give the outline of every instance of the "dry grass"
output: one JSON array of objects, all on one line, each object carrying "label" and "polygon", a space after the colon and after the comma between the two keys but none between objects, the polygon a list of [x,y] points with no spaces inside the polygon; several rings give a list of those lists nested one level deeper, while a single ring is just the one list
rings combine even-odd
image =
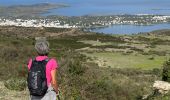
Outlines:
[{"label": "dry grass", "polygon": [[1,89],[0,94],[0,100],[29,100],[29,94],[28,90],[18,91],[10,90],[5,87],[3,82],[1,80],[0,83],[0,91]]}]

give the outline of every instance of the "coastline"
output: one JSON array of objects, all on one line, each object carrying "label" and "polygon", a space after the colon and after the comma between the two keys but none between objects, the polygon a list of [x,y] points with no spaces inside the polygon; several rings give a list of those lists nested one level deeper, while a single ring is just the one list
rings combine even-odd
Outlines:
[{"label": "coastline", "polygon": [[0,9],[0,16],[17,16],[30,15],[28,16],[33,15],[38,15],[40,16],[42,14],[49,13],[49,10],[53,9],[64,8],[62,7],[67,7],[70,5],[64,4],[60,4],[44,3],[38,3],[40,4],[26,5],[21,5],[5,6],[1,6]]},{"label": "coastline", "polygon": [[[136,33],[147,32],[163,28],[163,29],[168,28],[169,30],[170,20],[170,16],[158,15],[120,15],[100,16],[84,16],[76,17],[60,16],[56,15],[50,16],[43,17],[45,16],[34,16],[28,15],[30,16],[23,15],[25,16],[1,16],[0,19],[0,25],[3,26],[13,26],[32,27],[46,27],[65,28],[76,28],[83,29],[89,31],[96,30],[95,32],[99,32],[97,30],[99,30],[103,33],[108,33],[112,34],[122,33],[126,34],[127,33],[129,34],[131,31],[131,34]],[[113,30],[125,30],[130,32],[117,32]],[[106,30],[107,29],[113,32],[112,33],[108,32],[102,32],[102,30]],[[134,33],[133,31],[134,29]]]}]

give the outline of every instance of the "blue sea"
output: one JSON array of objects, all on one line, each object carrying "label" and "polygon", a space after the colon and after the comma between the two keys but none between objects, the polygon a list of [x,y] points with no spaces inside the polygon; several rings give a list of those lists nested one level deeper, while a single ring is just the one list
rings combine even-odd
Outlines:
[{"label": "blue sea", "polygon": [[150,32],[155,30],[170,29],[170,24],[166,23],[162,24],[158,24],[150,25],[143,26],[142,24],[142,26],[130,25],[113,25],[105,28],[95,29],[91,31],[96,32],[108,34],[135,34],[139,33]]},{"label": "blue sea", "polygon": [[49,15],[54,14],[60,15],[73,16],[92,15],[98,15],[123,14],[157,14],[166,15],[170,15],[170,0],[0,0],[0,5],[13,5],[28,4],[47,3],[61,3],[68,4],[70,7],[58,9],[54,9],[50,11],[52,12],[47,14]]},{"label": "blue sea", "polygon": [[[108,15],[127,14],[145,14],[164,15],[170,15],[170,0],[1,0],[0,3],[1,6],[18,5],[25,5],[41,3],[58,3],[67,4],[70,6],[64,8],[54,9],[50,10],[50,13],[43,14],[43,16],[50,15],[55,15],[74,16],[93,15]],[[112,27],[104,28],[106,29],[101,29],[95,30],[99,32],[110,33],[121,33],[126,34],[142,32],[147,31],[145,32],[151,31],[157,29],[166,29],[170,28],[170,24],[166,23],[167,24],[157,24],[151,27],[147,26],[143,26],[125,25],[113,25]]]}]

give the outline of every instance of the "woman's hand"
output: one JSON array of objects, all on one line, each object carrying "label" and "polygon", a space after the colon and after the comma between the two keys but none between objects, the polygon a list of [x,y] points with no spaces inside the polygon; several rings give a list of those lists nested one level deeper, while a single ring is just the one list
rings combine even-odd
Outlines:
[{"label": "woman's hand", "polygon": [[58,90],[57,77],[57,69],[55,69],[51,71],[51,75],[52,79],[51,84],[55,91],[58,96],[59,91]]}]

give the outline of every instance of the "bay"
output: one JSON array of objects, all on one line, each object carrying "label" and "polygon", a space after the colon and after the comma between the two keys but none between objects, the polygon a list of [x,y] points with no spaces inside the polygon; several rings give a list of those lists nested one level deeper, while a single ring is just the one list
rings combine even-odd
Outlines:
[{"label": "bay", "polygon": [[165,23],[161,24],[147,25],[140,26],[132,25],[113,25],[109,27],[97,29],[90,30],[93,32],[103,33],[108,34],[135,34],[145,32],[150,32],[155,30],[170,29],[170,24],[168,23]]},{"label": "bay", "polygon": [[[49,11],[52,12],[45,15],[48,15],[55,14],[67,16],[75,16],[92,15],[109,15],[126,14],[151,14],[166,15],[170,15],[170,1],[168,0],[57,0],[57,2],[62,3],[64,3],[70,5],[70,7],[68,7],[60,9],[54,9]],[[51,0],[49,0],[50,3]]]},{"label": "bay", "polygon": [[[170,15],[170,0],[1,0],[0,3],[1,6],[20,5],[27,5],[41,3],[62,3],[67,4],[70,6],[68,7],[61,8],[59,9],[55,9],[49,10],[50,13],[43,14],[43,16],[52,15],[74,16],[94,15],[108,15],[127,14],[145,14],[164,15]],[[170,29],[170,24],[168,23],[165,23],[161,24],[157,24],[150,26],[145,26],[125,25],[115,25],[101,29],[96,29],[92,31],[99,32],[100,32],[112,34],[129,34],[143,32],[147,32],[160,29]]]}]

